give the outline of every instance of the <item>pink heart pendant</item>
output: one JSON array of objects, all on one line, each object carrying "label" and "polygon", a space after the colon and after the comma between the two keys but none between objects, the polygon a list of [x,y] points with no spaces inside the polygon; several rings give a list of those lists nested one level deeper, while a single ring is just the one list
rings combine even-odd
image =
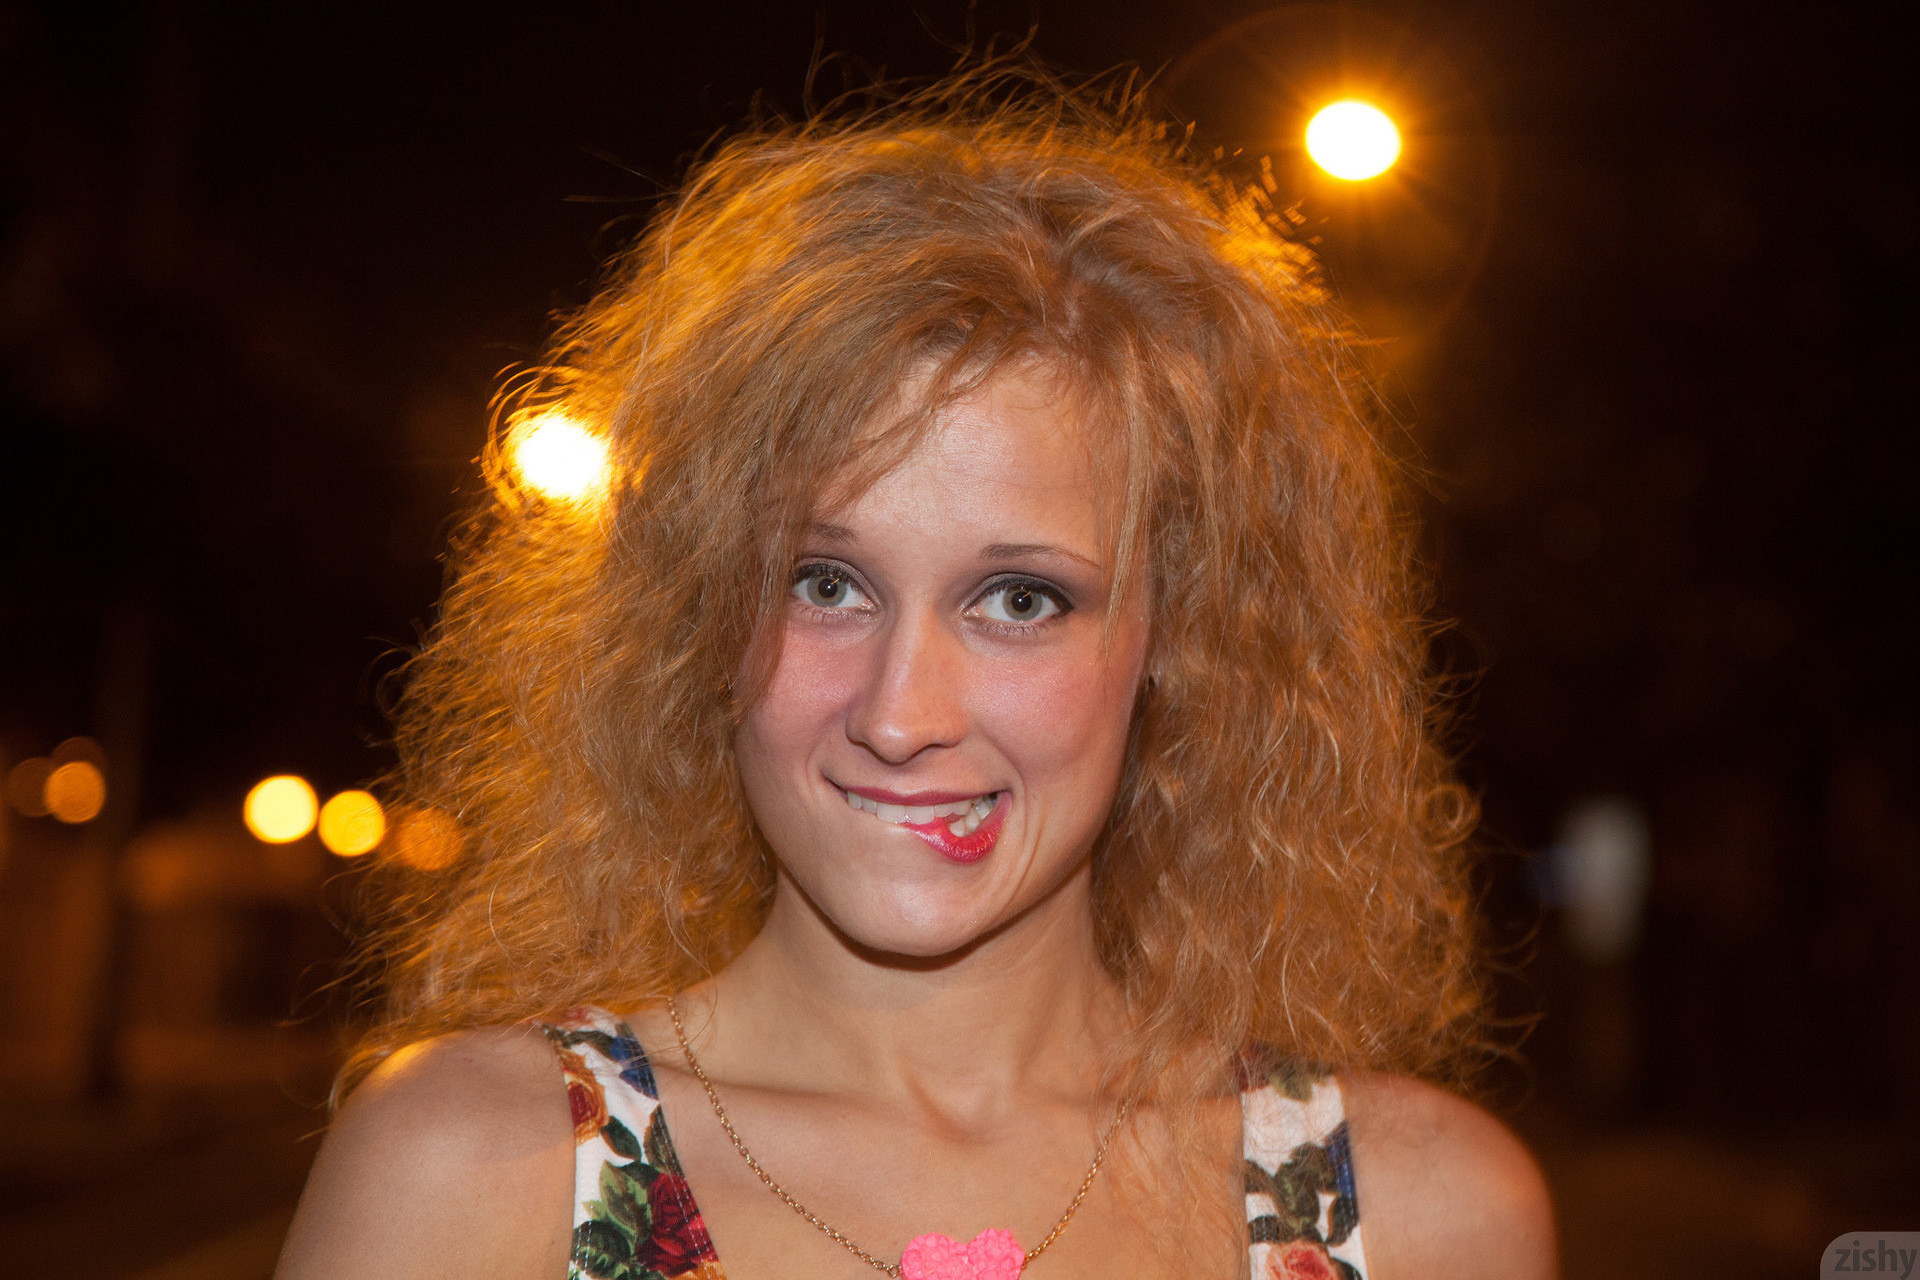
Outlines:
[{"label": "pink heart pendant", "polygon": [[1003,1229],[986,1229],[965,1246],[942,1234],[930,1233],[915,1237],[903,1250],[900,1265],[902,1280],[1016,1280],[1025,1265],[1025,1252],[1010,1231]]}]

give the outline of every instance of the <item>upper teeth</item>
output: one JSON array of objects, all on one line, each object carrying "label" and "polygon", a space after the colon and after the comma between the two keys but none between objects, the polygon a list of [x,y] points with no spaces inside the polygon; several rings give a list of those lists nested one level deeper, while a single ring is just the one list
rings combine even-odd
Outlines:
[{"label": "upper teeth", "polygon": [[847,791],[845,795],[850,807],[870,813],[887,823],[923,825],[940,818],[957,819],[948,825],[955,835],[964,835],[975,829],[992,811],[997,792],[987,793],[967,799],[933,806],[906,806],[876,801]]}]

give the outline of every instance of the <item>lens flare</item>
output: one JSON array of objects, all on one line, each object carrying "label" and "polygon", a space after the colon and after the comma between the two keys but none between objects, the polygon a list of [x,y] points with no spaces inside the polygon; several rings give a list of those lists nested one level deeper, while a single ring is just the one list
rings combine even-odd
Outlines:
[{"label": "lens flare", "polygon": [[322,843],[330,852],[343,857],[357,857],[378,847],[386,832],[385,814],[378,799],[364,790],[348,790],[335,795],[319,810],[318,831]]},{"label": "lens flare", "polygon": [[1357,100],[1344,100],[1325,107],[1312,118],[1306,130],[1306,146],[1309,154],[1325,171],[1343,180],[1358,181],[1378,176],[1392,166],[1401,152],[1401,136],[1393,121],[1376,106]]},{"label": "lens flare", "polygon": [[257,838],[268,843],[280,844],[300,839],[313,829],[317,816],[317,797],[312,787],[301,777],[290,775],[279,775],[263,780],[250,791],[243,806],[243,816],[248,830]]},{"label": "lens flare", "polygon": [[606,440],[566,414],[555,411],[530,417],[511,428],[505,446],[509,470],[517,483],[552,501],[569,504],[594,505],[604,498],[609,485],[610,463]]}]

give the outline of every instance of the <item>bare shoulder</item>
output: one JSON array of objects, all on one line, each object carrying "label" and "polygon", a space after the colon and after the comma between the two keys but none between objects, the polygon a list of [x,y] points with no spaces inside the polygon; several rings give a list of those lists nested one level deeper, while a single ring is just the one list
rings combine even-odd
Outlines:
[{"label": "bare shoulder", "polygon": [[488,1028],[440,1037],[395,1054],[356,1089],[339,1111],[321,1148],[275,1274],[279,1280],[421,1277],[460,1274],[550,1279],[566,1273],[573,1171],[572,1129],[560,1068],[544,1036],[531,1028]]},{"label": "bare shoulder", "polygon": [[1551,1203],[1541,1169],[1523,1143],[1501,1122],[1481,1108],[1445,1090],[1410,1077],[1354,1073],[1339,1078],[1350,1129],[1369,1279],[1474,1277],[1478,1280],[1546,1280],[1558,1274]]}]

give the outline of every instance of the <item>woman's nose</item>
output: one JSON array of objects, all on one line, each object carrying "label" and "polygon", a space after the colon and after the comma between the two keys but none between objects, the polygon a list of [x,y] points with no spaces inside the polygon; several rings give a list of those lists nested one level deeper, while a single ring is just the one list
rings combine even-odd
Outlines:
[{"label": "woman's nose", "polygon": [[904,764],[929,747],[955,745],[968,729],[964,706],[965,654],[961,643],[932,617],[898,619],[880,638],[862,689],[849,710],[848,736],[890,764]]}]

